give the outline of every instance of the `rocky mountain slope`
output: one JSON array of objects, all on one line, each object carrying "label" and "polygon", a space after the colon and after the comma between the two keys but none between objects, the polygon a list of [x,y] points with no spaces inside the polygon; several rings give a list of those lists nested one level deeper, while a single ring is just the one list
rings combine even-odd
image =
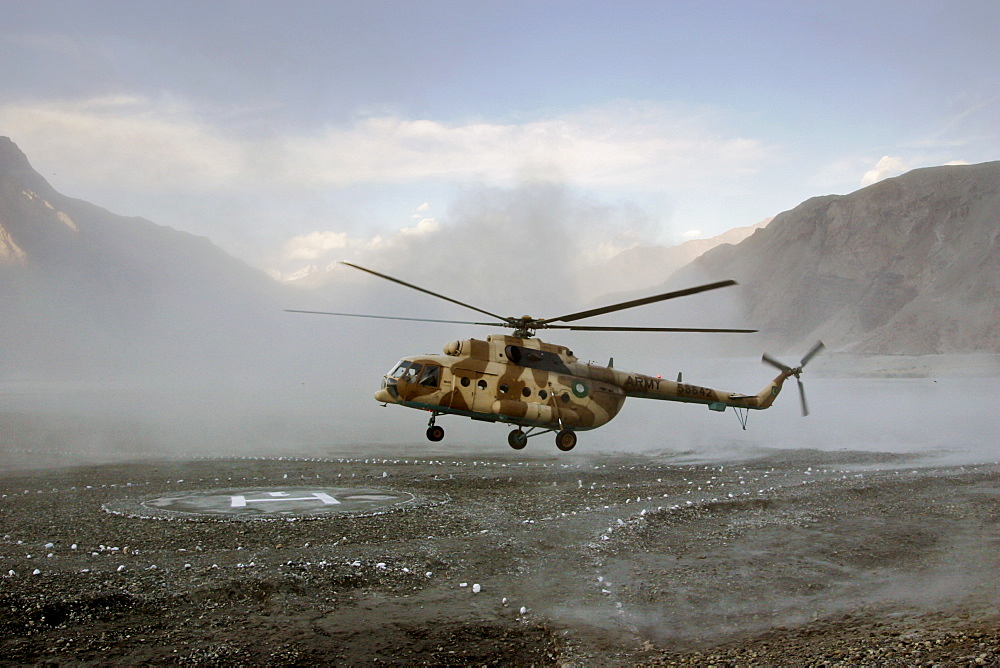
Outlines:
[{"label": "rocky mountain slope", "polygon": [[760,328],[770,344],[778,349],[804,349],[817,338],[832,347],[860,353],[915,354],[1000,351],[1000,161],[967,166],[947,166],[915,170],[844,196],[817,197],[775,217],[770,224],[736,246],[721,246],[709,251],[673,277],[672,282],[689,282],[707,276],[733,277],[741,283],[746,320]]},{"label": "rocky mountain slope", "polygon": [[278,312],[277,287],[266,275],[229,256],[209,241],[141,219],[119,216],[91,204],[58,194],[30,165],[26,156],[8,138],[0,138],[0,345],[0,369],[12,374],[40,372],[60,376],[94,373],[103,375],[127,366],[153,373],[170,371],[159,367],[162,362],[174,368],[194,369],[236,361],[247,354],[246,345],[267,342],[254,340],[262,313]]}]

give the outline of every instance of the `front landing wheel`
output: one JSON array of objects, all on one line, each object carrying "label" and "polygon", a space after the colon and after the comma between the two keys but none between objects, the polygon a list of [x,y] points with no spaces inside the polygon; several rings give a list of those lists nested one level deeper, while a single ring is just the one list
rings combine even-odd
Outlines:
[{"label": "front landing wheel", "polygon": [[527,435],[520,429],[515,429],[508,433],[508,442],[511,448],[518,450],[523,449],[527,443]]},{"label": "front landing wheel", "polygon": [[573,449],[577,442],[577,437],[574,431],[568,430],[560,430],[556,437],[556,446],[562,451],[569,451]]},{"label": "front landing wheel", "polygon": [[436,442],[441,441],[444,437],[444,431],[443,427],[434,425],[427,428],[426,435],[429,441]]}]

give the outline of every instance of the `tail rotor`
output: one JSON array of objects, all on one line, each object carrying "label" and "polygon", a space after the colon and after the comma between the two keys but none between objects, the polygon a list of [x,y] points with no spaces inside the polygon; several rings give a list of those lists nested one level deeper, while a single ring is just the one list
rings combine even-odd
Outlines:
[{"label": "tail rotor", "polygon": [[785,377],[794,376],[796,379],[799,391],[802,413],[803,416],[807,416],[809,412],[803,385],[800,377],[804,367],[809,361],[825,347],[821,341],[815,344],[806,354],[800,362],[799,366],[793,368],[786,365],[767,354],[762,355],[762,361],[782,371]]}]

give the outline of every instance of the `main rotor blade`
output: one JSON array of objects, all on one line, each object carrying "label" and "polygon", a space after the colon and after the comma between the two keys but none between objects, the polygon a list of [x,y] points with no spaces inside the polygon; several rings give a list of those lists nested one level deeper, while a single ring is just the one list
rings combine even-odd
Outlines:
[{"label": "main rotor blade", "polygon": [[[401,280],[349,262],[341,262],[341,264],[363,271],[407,287],[444,300],[504,321],[507,319],[504,317],[454,299]],[[506,326],[505,323],[500,326]]]},{"label": "main rotor blade", "polygon": [[634,327],[626,326],[622,327],[610,326],[557,325],[545,325],[544,327],[550,329],[559,329],[581,331],[603,331],[642,332],[685,332],[708,333],[754,333],[759,330],[745,329],[703,328],[648,327]]},{"label": "main rotor blade", "polygon": [[506,326],[506,323],[490,323],[450,320],[389,316],[330,312],[326,312],[286,309],[285,312],[311,314],[327,315],[347,317],[410,321],[455,324],[493,326]]},{"label": "main rotor blade", "polygon": [[803,384],[801,380],[797,377],[799,391],[801,404],[802,412],[803,417],[808,416],[809,412],[805,393]]},{"label": "main rotor blade", "polygon": [[727,280],[662,294],[615,304],[549,319],[539,320],[537,325],[544,325],[551,322],[569,322],[626,309],[675,298],[694,294],[737,284],[735,280]]}]

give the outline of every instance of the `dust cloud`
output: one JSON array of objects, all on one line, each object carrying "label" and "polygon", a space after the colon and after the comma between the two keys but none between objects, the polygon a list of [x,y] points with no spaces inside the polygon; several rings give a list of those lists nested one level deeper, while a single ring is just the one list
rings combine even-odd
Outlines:
[{"label": "dust cloud", "polygon": [[[428,414],[395,406],[382,407],[372,398],[383,374],[403,355],[434,352],[443,342],[427,332],[415,336],[391,334],[380,322],[285,314],[311,336],[295,341],[301,355],[282,367],[270,366],[265,377],[137,378],[115,381],[7,381],[0,384],[0,441],[6,449],[36,454],[40,462],[210,455],[323,455],[360,447],[377,454],[380,447],[422,448]],[[930,375],[918,378],[836,377],[817,360],[802,376],[811,414],[802,418],[795,381],[789,380],[772,409],[751,413],[745,431],[731,410],[721,414],[697,405],[629,399],[616,419],[598,430],[581,432],[576,454],[625,453],[683,453],[695,460],[720,461],[785,449],[885,452],[914,455],[927,462],[973,463],[998,461],[996,437],[1000,432],[1000,418],[988,405],[1000,391],[1000,376]],[[673,378],[682,370],[685,381],[736,392],[756,392],[774,377],[774,371],[753,358],[675,359],[658,364],[634,354],[634,348],[615,352],[615,367]],[[446,430],[444,445],[458,454],[507,452],[505,425],[482,423],[444,415],[437,420]],[[555,446],[544,436],[529,442],[530,449],[556,455]]]},{"label": "dust cloud", "polygon": [[[7,451],[24,451],[23,461],[63,461],[55,453],[92,459],[230,454],[326,453],[349,447],[424,446],[425,413],[378,405],[372,397],[384,374],[402,356],[440,352],[447,341],[486,335],[495,329],[468,324],[438,324],[291,314],[284,308],[483,322],[487,316],[340,265],[312,289],[274,284],[230,258],[216,277],[202,266],[172,266],[154,281],[134,266],[125,274],[127,290],[105,272],[87,283],[74,280],[81,267],[47,282],[25,277],[7,282],[15,307],[3,329],[6,356],[0,363],[0,442]],[[776,448],[881,450],[976,461],[997,459],[992,444],[1000,426],[991,405],[1000,373],[996,357],[978,357],[978,366],[913,358],[912,369],[872,367],[871,359],[823,354],[803,374],[813,415],[800,418],[796,385],[790,381],[772,410],[752,414],[745,432],[730,411],[722,415],[697,406],[632,399],[607,427],[580,434],[580,452],[684,452],[696,457],[722,458]],[[505,189],[484,187],[461,192],[445,219],[424,234],[409,234],[342,249],[344,258],[498,314],[549,317],[680,287],[670,283],[631,293],[601,294],[600,269],[608,253],[650,233],[648,221],[628,207],[593,203],[561,185],[538,182]],[[743,393],[757,392],[775,373],[758,360],[767,351],[795,363],[796,355],[769,349],[758,335],[541,333],[541,338],[570,346],[580,359],[673,379],[681,371],[688,382]],[[589,325],[744,327],[740,286],[594,318]],[[445,443],[459,452],[505,452],[505,427],[444,416]],[[179,245],[186,256],[218,259],[223,254],[202,240],[185,237]],[[691,274],[683,279],[709,282],[729,277]],[[555,449],[541,438],[530,447]]]}]

